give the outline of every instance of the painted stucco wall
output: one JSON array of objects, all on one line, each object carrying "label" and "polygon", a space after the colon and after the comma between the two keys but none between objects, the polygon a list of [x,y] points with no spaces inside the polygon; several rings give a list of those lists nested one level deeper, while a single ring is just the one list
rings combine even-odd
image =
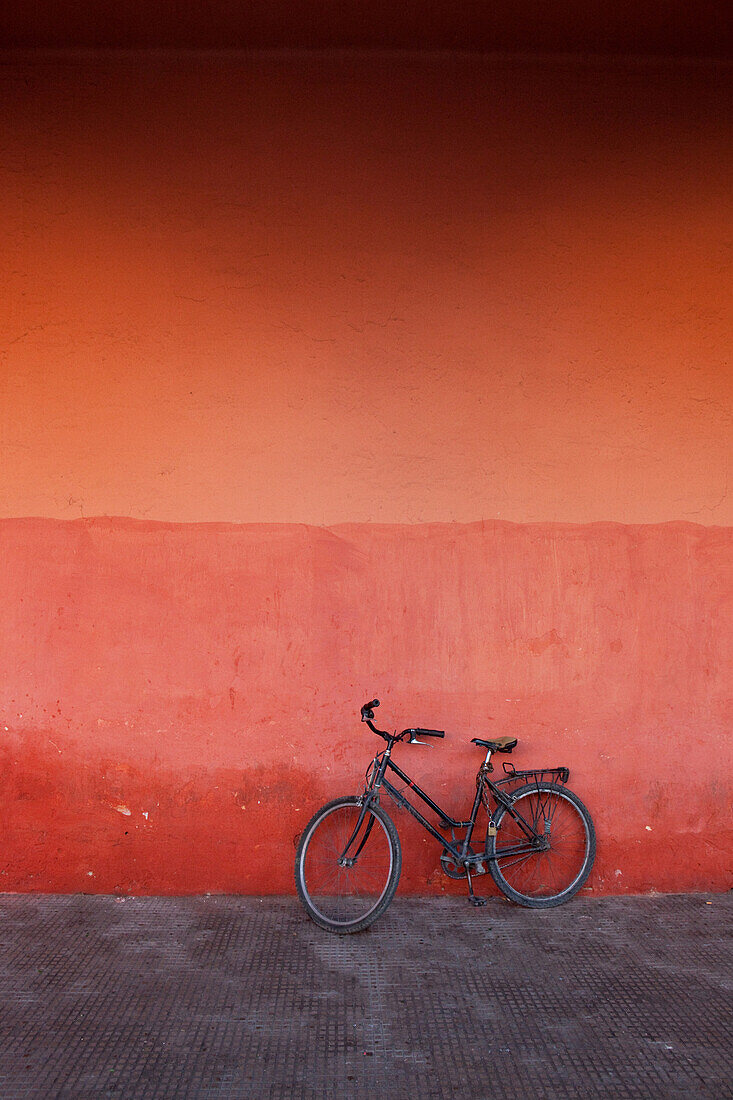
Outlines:
[{"label": "painted stucco wall", "polygon": [[[357,786],[374,744],[356,719],[362,701],[378,694],[385,722],[444,726],[450,736],[434,750],[405,749],[406,763],[459,810],[470,797],[476,734],[518,733],[517,763],[565,763],[597,822],[600,841],[591,892],[731,886],[731,668],[733,664],[730,305],[730,66],[715,64],[388,54],[205,54],[9,55],[1,68],[2,298],[0,329],[0,889],[270,892],[290,889],[293,840],[319,801]],[[404,889],[442,889],[435,854],[398,814],[408,850]]]}]

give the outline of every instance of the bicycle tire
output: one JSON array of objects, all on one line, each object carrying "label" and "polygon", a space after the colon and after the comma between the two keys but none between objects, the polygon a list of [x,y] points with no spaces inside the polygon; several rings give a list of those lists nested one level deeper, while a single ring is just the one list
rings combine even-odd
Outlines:
[{"label": "bicycle tire", "polygon": [[527,821],[535,823],[540,815],[545,819],[544,828],[551,848],[503,858],[500,850],[527,839],[505,807],[500,807],[495,813],[493,819],[497,835],[487,835],[485,849],[490,873],[505,897],[522,906],[536,909],[554,907],[569,900],[580,890],[591,871],[595,857],[596,845],[595,829],[589,812],[578,796],[563,786],[548,782],[523,786],[513,793],[513,804]]},{"label": "bicycle tire", "polygon": [[387,909],[397,889],[402,864],[401,847],[396,827],[387,813],[376,802],[370,805],[351,851],[357,852],[353,867],[344,867],[337,863],[357,824],[363,800],[356,796],[345,796],[331,801],[319,809],[306,826],[299,841],[295,863],[295,883],[299,898],[310,918],[323,929],[336,934],[352,934],[366,929]]}]

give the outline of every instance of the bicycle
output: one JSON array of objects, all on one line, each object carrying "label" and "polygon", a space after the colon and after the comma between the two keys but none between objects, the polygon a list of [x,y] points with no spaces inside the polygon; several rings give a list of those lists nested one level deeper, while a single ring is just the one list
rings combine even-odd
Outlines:
[{"label": "bicycle", "polygon": [[[505,736],[487,740],[475,738],[471,742],[487,751],[476,777],[476,793],[468,820],[453,819],[392,760],[392,750],[397,743],[428,744],[419,737],[445,738],[445,731],[414,727],[393,734],[377,729],[373,722],[377,698],[361,706],[361,721],[388,743],[368,766],[362,795],[339,797],[322,806],[306,825],[298,843],[295,865],[295,883],[300,900],[315,923],[330,932],[345,934],[363,931],[385,911],[395,895],[402,866],[401,843],[394,823],[380,803],[380,793],[385,790],[396,804],[409,812],[442,847],[441,868],[450,879],[467,879],[469,901],[479,907],[489,899],[474,894],[472,877],[489,872],[504,896],[520,905],[537,909],[556,906],[570,900],[585,883],[594,862],[596,842],[592,818],[580,798],[566,787],[570,769],[563,767],[516,771],[510,762],[503,762],[504,777],[492,782],[492,754],[510,754],[518,742],[517,737]],[[436,829],[386,776],[389,769],[439,817]],[[483,851],[475,851],[470,845],[481,805],[489,816]],[[450,840],[437,829],[450,830]]]}]

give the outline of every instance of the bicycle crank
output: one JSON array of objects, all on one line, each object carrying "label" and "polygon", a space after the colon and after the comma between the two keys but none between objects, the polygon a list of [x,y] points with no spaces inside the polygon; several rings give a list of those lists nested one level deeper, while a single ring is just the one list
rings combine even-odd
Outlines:
[{"label": "bicycle crank", "polygon": [[449,850],[444,849],[440,859],[441,867],[446,876],[455,880],[459,880],[465,878],[465,869],[458,864],[454,855]]},{"label": "bicycle crank", "polygon": [[[456,857],[448,849],[444,849],[440,859],[441,867],[446,876],[454,880],[460,880],[466,877],[466,867],[462,864],[457,862]],[[466,858],[469,864],[472,875],[481,875],[486,873],[486,868],[483,861],[483,857],[469,847]]]}]

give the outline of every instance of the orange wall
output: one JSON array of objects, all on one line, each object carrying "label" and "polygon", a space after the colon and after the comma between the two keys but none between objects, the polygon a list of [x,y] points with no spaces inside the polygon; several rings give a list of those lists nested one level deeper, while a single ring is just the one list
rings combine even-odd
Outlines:
[{"label": "orange wall", "polygon": [[[3,238],[0,332],[0,589],[6,627],[0,655],[0,889],[288,890],[293,836],[322,797],[355,786],[372,745],[352,719],[362,700],[377,693],[395,722],[443,725],[456,736],[419,764],[454,791],[474,760],[466,740],[485,731],[520,733],[521,763],[568,763],[600,826],[599,859],[591,890],[727,888],[732,874],[720,846],[730,816],[731,518],[730,278],[724,229],[730,222],[730,134],[722,111],[731,71],[724,64],[510,59],[407,54],[196,55],[16,55],[0,68]],[[405,886],[434,888],[432,854],[419,855]],[[323,748],[332,770],[316,780],[312,749]],[[683,774],[692,784],[682,806],[675,782]]]},{"label": "orange wall", "polygon": [[729,284],[725,277],[730,219],[730,137],[721,107],[731,74],[726,66],[493,61],[396,55],[226,58],[129,55],[120,60],[54,60],[2,68],[3,296],[2,442],[5,462],[0,515],[70,516],[111,514],[178,521],[288,522],[510,520],[731,523]]}]

